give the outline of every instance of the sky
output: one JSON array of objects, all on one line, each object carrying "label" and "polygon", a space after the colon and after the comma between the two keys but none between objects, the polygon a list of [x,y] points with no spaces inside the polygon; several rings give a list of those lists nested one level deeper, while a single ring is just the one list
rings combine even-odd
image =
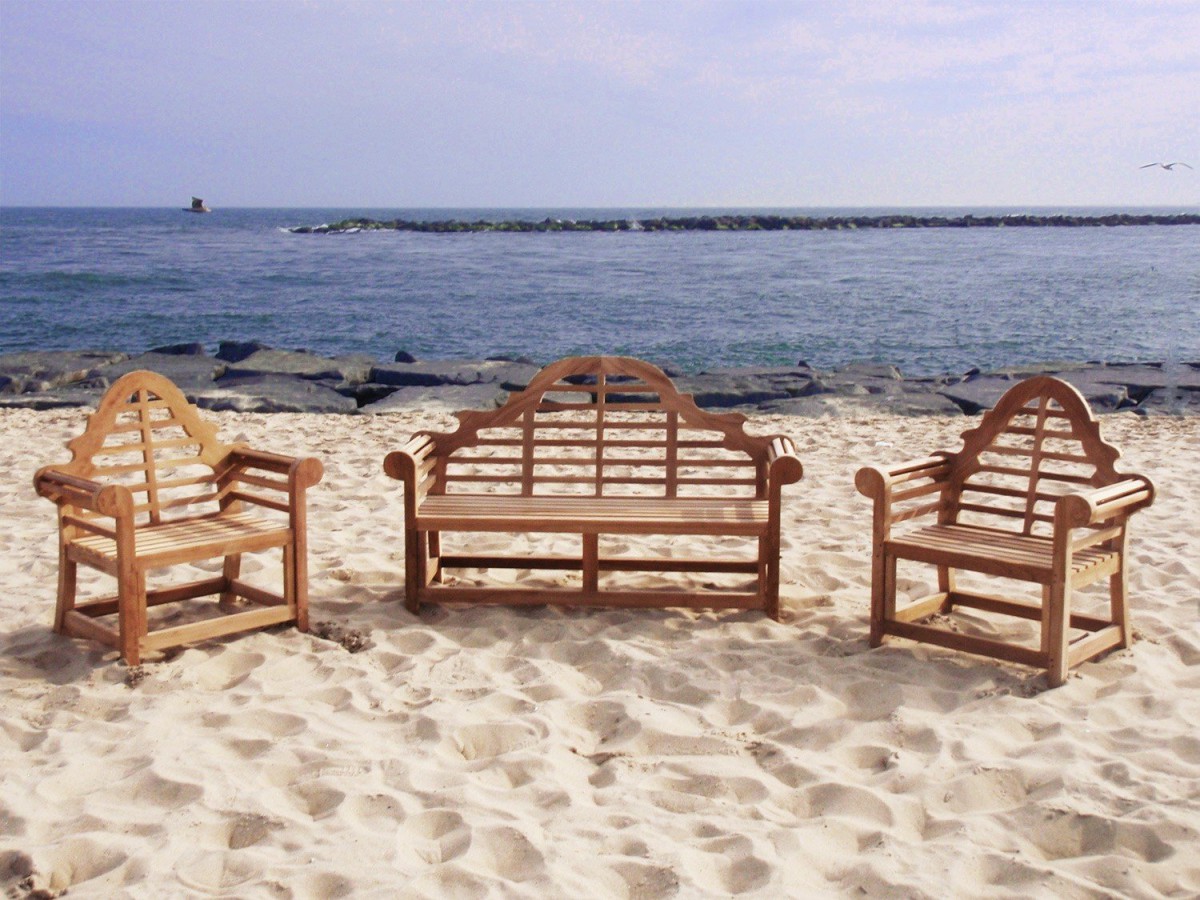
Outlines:
[{"label": "sky", "polygon": [[[1200,206],[1200,0],[1026,1],[1014,0],[740,0],[407,2],[302,0],[0,0],[0,205],[175,206],[198,194],[212,207],[616,207]],[[1139,168],[1149,162],[1189,162],[1195,169]]]}]

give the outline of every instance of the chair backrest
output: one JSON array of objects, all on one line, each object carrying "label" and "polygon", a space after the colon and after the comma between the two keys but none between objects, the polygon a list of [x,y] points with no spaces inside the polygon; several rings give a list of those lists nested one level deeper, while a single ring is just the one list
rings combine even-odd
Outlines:
[{"label": "chair backrest", "polygon": [[594,496],[700,496],[718,491],[723,495],[765,496],[768,437],[753,437],[744,432],[745,417],[737,413],[715,414],[700,410],[689,395],[680,395],[664,371],[646,362],[626,357],[570,357],[543,368],[522,392],[514,393],[499,410],[459,412],[460,425],[454,432],[430,435],[443,461],[435,475],[434,493],[508,493],[528,496],[556,494]]},{"label": "chair backrest", "polygon": [[113,383],[92,415],[83,434],[68,443],[73,459],[56,469],[103,483],[121,484],[133,492],[137,522],[153,524],[210,509],[215,512],[220,506],[220,469],[232,446],[218,441],[216,427],[200,418],[198,411],[169,379],[148,370],[130,372]]},{"label": "chair backrest", "polygon": [[985,525],[1027,534],[1049,534],[1055,500],[1065,493],[1110,484],[1122,478],[1113,467],[1120,451],[1100,438],[1099,425],[1082,395],[1070,384],[1049,376],[1037,376],[1015,384],[983,418],[978,427],[963,433],[964,447],[955,456],[942,514],[942,521]]}]

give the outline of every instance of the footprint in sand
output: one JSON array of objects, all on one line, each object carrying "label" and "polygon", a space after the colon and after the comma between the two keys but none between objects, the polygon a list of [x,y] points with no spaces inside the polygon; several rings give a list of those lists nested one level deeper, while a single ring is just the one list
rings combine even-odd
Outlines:
[{"label": "footprint in sand", "polygon": [[195,803],[203,796],[204,790],[200,784],[177,781],[160,776],[151,771],[141,775],[131,785],[127,782],[122,785],[122,792],[129,801],[137,806],[153,805],[166,809],[174,809]]},{"label": "footprint in sand", "polygon": [[375,831],[394,828],[407,818],[403,805],[397,796],[379,793],[365,795],[354,795],[345,802],[348,813],[365,827]]},{"label": "footprint in sand", "polygon": [[404,821],[398,837],[398,850],[402,856],[411,856],[423,863],[433,865],[444,863],[461,856],[472,844],[472,833],[460,814],[449,810],[435,809],[420,813]]},{"label": "footprint in sand", "polygon": [[203,690],[220,691],[234,687],[246,680],[253,671],[265,661],[265,656],[259,653],[224,650],[206,662],[193,668],[193,673],[197,687]]},{"label": "footprint in sand", "polygon": [[296,715],[262,710],[246,710],[231,716],[229,720],[230,727],[253,732],[264,732],[271,737],[280,738],[301,733],[308,729],[308,720]]},{"label": "footprint in sand", "polygon": [[227,846],[232,850],[238,850],[258,844],[273,831],[284,827],[284,822],[258,814],[244,813],[235,816],[228,821]]},{"label": "footprint in sand", "polygon": [[523,833],[513,827],[502,826],[480,830],[472,845],[471,860],[507,882],[522,882],[541,877],[545,871],[545,857]]},{"label": "footprint in sand", "polygon": [[449,740],[457,754],[466,760],[471,761],[491,758],[531,746],[539,740],[539,735],[529,726],[519,723],[494,723],[462,726],[456,729]]},{"label": "footprint in sand", "polygon": [[629,898],[668,898],[676,895],[681,887],[678,874],[670,868],[639,862],[617,862],[613,868],[626,883]]},{"label": "footprint in sand", "polygon": [[231,891],[261,876],[263,868],[253,851],[241,850],[237,852],[215,852],[197,851],[184,856],[175,867],[176,877],[183,886],[198,893],[225,896]]},{"label": "footprint in sand", "polygon": [[1012,809],[1025,803],[1028,792],[1023,779],[1016,771],[1007,769],[981,769],[945,784],[935,786],[933,802],[939,801],[944,808],[957,814],[981,813]]},{"label": "footprint in sand", "polygon": [[1029,831],[1028,837],[1049,860],[1109,855],[1121,848],[1150,863],[1158,862],[1177,852],[1172,846],[1164,842],[1152,825],[1122,822],[1102,816],[1056,810],[1048,813],[1044,821]]},{"label": "footprint in sand", "polygon": [[344,800],[346,796],[344,792],[322,785],[311,783],[303,783],[294,786],[292,792],[295,800],[300,809],[310,816],[313,820],[318,820],[331,814]]},{"label": "footprint in sand", "polygon": [[[77,837],[68,839],[57,846],[43,863],[53,896],[67,893],[68,888],[74,888],[82,894],[86,892],[87,882],[109,875],[127,862],[127,854],[113,846],[107,846],[88,837]],[[110,889],[114,887],[110,878],[106,878],[103,887]],[[105,895],[110,890],[97,890],[97,895]]]}]

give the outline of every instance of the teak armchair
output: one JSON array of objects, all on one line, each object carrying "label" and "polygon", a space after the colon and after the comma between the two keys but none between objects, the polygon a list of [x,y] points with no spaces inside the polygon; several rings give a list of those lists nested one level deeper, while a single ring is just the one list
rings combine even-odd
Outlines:
[{"label": "teak armchair", "polygon": [[[68,443],[73,458],[68,463],[44,467],[34,476],[35,489],[58,505],[60,563],[54,631],[94,639],[115,647],[128,665],[138,665],[144,652],[293,620],[301,631],[307,630],[306,490],[320,481],[324,471],[318,459],[297,459],[219,442],[216,430],[168,379],[148,371],[134,371],[116,381],[103,398],[83,434]],[[149,631],[147,608],[212,594],[218,595],[221,616]],[[279,595],[241,580],[241,554],[282,548],[284,587]],[[148,570],[218,558],[224,557],[222,575],[147,591]],[[116,579],[116,596],[76,604],[77,565],[94,568]],[[251,609],[239,609],[235,597],[248,601]]]},{"label": "teak armchair", "polygon": [[[1098,424],[1080,393],[1068,383],[1041,375],[1014,385],[974,429],[963,433],[964,447],[887,469],[866,466],[856,474],[858,491],[874,500],[873,557],[870,644],[877,647],[888,634],[1044,668],[1051,687],[1062,684],[1070,667],[1130,641],[1126,599],[1127,528],[1130,515],[1153,502],[1154,486],[1145,476],[1119,473],[1113,468],[1120,451],[1101,440]],[[953,631],[922,619],[949,612],[957,605],[1041,622],[1039,648]],[[956,569],[1039,584],[1043,595],[1039,604],[962,590],[956,586]],[[897,560],[929,563],[937,568],[938,591],[897,609]],[[1108,577],[1111,611],[1107,617],[1072,613],[1073,592]],[[892,532],[901,523],[913,523],[905,532]]]}]

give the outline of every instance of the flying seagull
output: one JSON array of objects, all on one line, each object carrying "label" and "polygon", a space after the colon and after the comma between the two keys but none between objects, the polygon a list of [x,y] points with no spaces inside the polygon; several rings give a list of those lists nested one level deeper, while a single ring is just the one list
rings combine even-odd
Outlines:
[{"label": "flying seagull", "polygon": [[1142,169],[1156,166],[1169,171],[1173,171],[1174,167],[1178,165],[1181,165],[1189,169],[1194,168],[1185,162],[1175,162],[1167,163],[1155,162],[1138,167]]}]

